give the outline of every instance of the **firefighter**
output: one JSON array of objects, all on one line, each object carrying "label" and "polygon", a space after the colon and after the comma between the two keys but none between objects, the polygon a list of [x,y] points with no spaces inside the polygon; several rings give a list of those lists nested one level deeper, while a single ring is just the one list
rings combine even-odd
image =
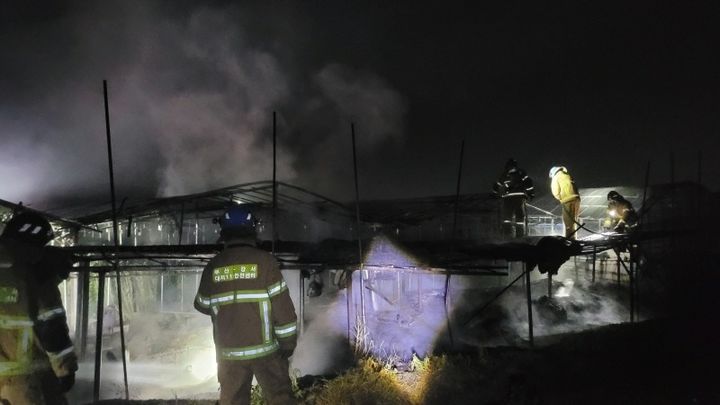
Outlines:
[{"label": "firefighter", "polygon": [[61,273],[66,273],[70,264],[61,260],[44,246],[54,237],[51,225],[41,216],[32,212],[15,214],[6,225],[0,238],[0,403],[13,405],[28,404],[67,404],[63,394],[73,386],[78,365],[68,330],[65,313],[58,288]]},{"label": "firefighter", "polygon": [[562,211],[562,218],[565,230],[565,237],[569,239],[576,239],[576,231],[577,227],[581,201],[579,193],[575,183],[564,166],[555,166],[550,169],[549,176],[551,180],[551,191],[554,197],[561,203]]},{"label": "firefighter", "polygon": [[502,208],[501,213],[506,232],[511,237],[520,237],[525,235],[526,201],[532,200],[534,196],[534,188],[532,179],[527,175],[525,171],[519,168],[517,163],[514,159],[510,158],[506,163],[504,171],[493,186],[493,193],[502,199]]},{"label": "firefighter", "polygon": [[608,217],[606,219],[604,225],[606,229],[621,233],[625,233],[634,229],[638,221],[638,216],[631,203],[616,191],[613,190],[608,193],[607,198],[608,205],[607,210]]},{"label": "firefighter", "polygon": [[218,363],[218,378],[220,385],[220,405],[250,404],[251,381],[254,375],[262,389],[265,398],[269,404],[290,404],[295,403],[288,371],[290,358],[296,346],[296,314],[285,282],[279,269],[279,263],[272,255],[256,247],[255,223],[251,211],[240,205],[229,209],[220,220],[221,238],[225,245],[224,249],[208,263],[204,269],[194,305],[201,313],[211,316]]}]

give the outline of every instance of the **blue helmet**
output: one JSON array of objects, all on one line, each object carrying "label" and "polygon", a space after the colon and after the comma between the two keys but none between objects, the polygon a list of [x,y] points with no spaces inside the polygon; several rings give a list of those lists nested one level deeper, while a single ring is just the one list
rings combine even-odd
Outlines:
[{"label": "blue helmet", "polygon": [[255,220],[252,212],[247,206],[239,205],[233,205],[224,213],[220,220],[221,229],[224,231],[250,231],[254,232],[255,226]]}]

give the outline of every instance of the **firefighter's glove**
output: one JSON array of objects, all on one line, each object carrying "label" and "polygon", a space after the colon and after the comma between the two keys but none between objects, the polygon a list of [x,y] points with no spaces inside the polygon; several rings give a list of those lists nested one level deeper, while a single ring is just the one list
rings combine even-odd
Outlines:
[{"label": "firefighter's glove", "polygon": [[75,373],[73,372],[58,378],[61,390],[64,393],[68,392],[73,386],[75,382]]}]

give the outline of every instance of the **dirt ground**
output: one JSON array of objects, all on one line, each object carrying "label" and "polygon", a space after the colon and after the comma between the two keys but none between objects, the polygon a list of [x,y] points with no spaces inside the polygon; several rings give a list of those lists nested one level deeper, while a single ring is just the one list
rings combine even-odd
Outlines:
[{"label": "dirt ground", "polygon": [[[478,352],[458,354],[462,361],[450,361],[450,366],[434,377],[419,404],[617,404],[720,404],[720,386],[717,382],[717,368],[720,363],[720,331],[715,318],[699,317],[694,319],[661,319],[632,324],[612,325],[580,333],[552,336],[536,340],[536,348],[502,347],[483,349]],[[96,403],[105,405],[128,404],[159,405],[210,405],[215,401],[183,400],[157,400],[135,401],[111,400]],[[414,377],[400,372],[397,378],[407,387],[413,385]],[[302,402],[310,405],[314,401],[308,399]],[[315,392],[323,387],[314,387]],[[346,404],[355,404],[351,399]]]}]

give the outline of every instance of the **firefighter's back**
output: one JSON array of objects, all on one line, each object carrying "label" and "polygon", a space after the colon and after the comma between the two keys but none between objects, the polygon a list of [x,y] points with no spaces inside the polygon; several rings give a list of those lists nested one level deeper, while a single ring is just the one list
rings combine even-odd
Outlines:
[{"label": "firefighter's back", "polygon": [[[256,248],[246,245],[235,246],[231,245],[212,260],[208,267],[212,277],[204,277],[203,288],[215,309],[214,320],[216,344],[222,357],[233,357],[233,353],[241,357],[249,357],[277,349],[277,343],[272,333],[271,309],[268,291],[268,272],[275,271],[273,257],[268,253]],[[243,356],[242,352],[247,352],[247,356]],[[249,351],[255,349],[257,353]]]}]

